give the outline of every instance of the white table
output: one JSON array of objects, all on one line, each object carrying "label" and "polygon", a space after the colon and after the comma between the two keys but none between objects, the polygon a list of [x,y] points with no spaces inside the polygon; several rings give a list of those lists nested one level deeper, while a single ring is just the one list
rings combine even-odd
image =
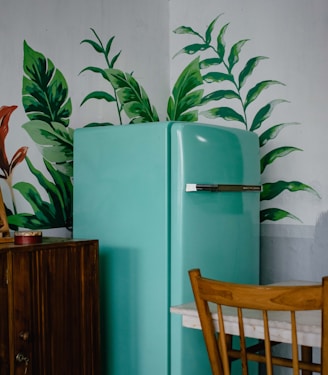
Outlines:
[{"label": "white table", "polygon": [[[297,322],[298,340],[299,345],[311,347],[321,347],[321,311],[314,311],[298,312],[296,315]],[[269,312],[270,340],[286,343],[291,343],[291,333],[290,314],[287,312]],[[243,310],[245,335],[251,338],[263,339],[264,335],[263,326],[263,322],[261,312],[250,310]],[[197,309],[194,302],[171,307],[170,311],[174,314],[182,315],[182,324],[184,327],[201,330],[200,320],[199,319]],[[238,321],[236,309],[231,307],[223,307],[226,334],[239,335]],[[210,304],[210,308],[217,331],[218,329],[218,318],[215,305]],[[315,283],[300,281],[291,281],[280,283],[280,285],[307,285]]]}]

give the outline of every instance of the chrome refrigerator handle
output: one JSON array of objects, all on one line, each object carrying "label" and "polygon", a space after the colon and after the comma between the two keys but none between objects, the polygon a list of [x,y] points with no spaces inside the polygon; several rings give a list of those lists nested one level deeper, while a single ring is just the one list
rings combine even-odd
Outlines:
[{"label": "chrome refrigerator handle", "polygon": [[262,189],[261,185],[248,185],[226,184],[186,184],[186,192],[208,191],[211,192],[260,192],[263,190]]}]

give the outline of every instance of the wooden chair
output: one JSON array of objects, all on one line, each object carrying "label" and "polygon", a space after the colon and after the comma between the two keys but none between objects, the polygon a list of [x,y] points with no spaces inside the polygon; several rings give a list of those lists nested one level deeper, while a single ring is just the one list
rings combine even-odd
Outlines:
[{"label": "wooden chair", "polygon": [[[328,331],[324,332],[328,329],[328,277],[322,278],[322,285],[296,286],[259,286],[238,284],[223,282],[202,277],[199,269],[189,270],[189,275],[205,341],[213,375],[230,375],[231,360],[241,359],[242,375],[248,375],[248,360],[266,364],[267,375],[273,375],[273,365],[293,368],[293,375],[299,375],[300,368],[306,374],[310,374],[314,371],[324,375],[328,375]],[[307,354],[308,358],[299,359],[296,325],[296,312],[304,310],[322,310],[322,336],[321,363],[317,364],[313,363],[311,353],[312,348],[303,347],[303,352]],[[289,311],[291,316],[292,338],[292,359],[284,358],[272,355],[271,350],[273,344],[270,339],[270,333],[268,321],[268,311]],[[262,311],[264,330],[264,338],[261,349],[257,344],[251,348],[247,347],[245,337],[243,319],[243,309],[253,309]],[[231,336],[225,333],[224,322],[222,311],[222,306],[229,306],[237,308],[240,343],[240,349],[232,349]],[[217,305],[219,333],[216,332],[209,306],[209,302]]]}]

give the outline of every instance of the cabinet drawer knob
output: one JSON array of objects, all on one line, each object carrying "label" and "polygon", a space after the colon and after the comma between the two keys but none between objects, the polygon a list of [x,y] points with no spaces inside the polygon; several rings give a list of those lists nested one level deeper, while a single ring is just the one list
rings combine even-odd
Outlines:
[{"label": "cabinet drawer knob", "polygon": [[22,331],[19,333],[19,337],[24,341],[28,341],[29,337],[30,337],[30,333],[27,331]]}]

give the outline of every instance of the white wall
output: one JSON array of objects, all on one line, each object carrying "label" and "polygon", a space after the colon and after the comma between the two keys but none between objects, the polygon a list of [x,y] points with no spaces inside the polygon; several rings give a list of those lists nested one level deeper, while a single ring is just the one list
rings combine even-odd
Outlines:
[{"label": "white wall", "polygon": [[[29,157],[37,164],[40,154],[21,126],[27,120],[21,104],[23,41],[52,60],[66,77],[73,105],[71,126],[80,127],[91,121],[106,121],[113,118],[113,110],[107,103],[91,102],[80,108],[79,104],[84,96],[94,90],[104,88],[103,80],[90,73],[79,74],[80,70],[89,65],[101,65],[103,60],[89,46],[79,44],[84,39],[93,37],[90,28],[94,28],[104,41],[115,34],[114,51],[123,50],[118,65],[124,71],[134,71],[134,75],[144,87],[159,112],[161,119],[165,118],[166,104],[170,89],[181,71],[192,58],[183,54],[171,59],[179,49],[194,41],[191,37],[172,34],[175,28],[182,25],[191,27],[200,32],[204,32],[207,26],[218,14],[223,13],[217,25],[230,24],[226,36],[227,45],[246,38],[250,40],[243,48],[241,58],[246,59],[260,55],[270,57],[259,65],[253,75],[254,80],[273,79],[283,82],[286,86],[275,86],[263,92],[263,102],[276,98],[284,98],[291,103],[278,106],[271,119],[277,122],[300,122],[300,126],[287,128],[270,146],[290,145],[304,150],[282,158],[266,170],[264,176],[273,181],[281,179],[302,181],[317,190],[322,199],[305,192],[284,193],[275,200],[274,204],[293,213],[301,219],[302,223],[288,219],[278,223],[267,223],[262,225],[262,248],[277,254],[277,246],[295,250],[302,242],[305,251],[313,250],[317,258],[325,251],[322,245],[317,255],[318,243],[326,243],[325,235],[316,229],[327,211],[328,201],[328,177],[326,171],[328,129],[327,124],[326,88],[328,80],[327,61],[328,56],[327,27],[328,3],[324,0],[234,0],[205,0],[201,1],[191,0],[56,0],[2,0],[0,16],[0,63],[1,69],[0,106],[17,104],[19,108],[12,115],[6,146],[9,157],[22,145],[29,145]],[[15,169],[13,182],[31,179],[24,162]],[[6,202],[10,200],[4,182],[0,182]],[[23,201],[17,203],[21,211],[28,210]],[[299,256],[306,268],[308,263],[306,256]],[[273,202],[263,202],[264,208]],[[199,119],[205,122],[212,122],[206,119]],[[307,241],[299,242],[305,236]]]}]

